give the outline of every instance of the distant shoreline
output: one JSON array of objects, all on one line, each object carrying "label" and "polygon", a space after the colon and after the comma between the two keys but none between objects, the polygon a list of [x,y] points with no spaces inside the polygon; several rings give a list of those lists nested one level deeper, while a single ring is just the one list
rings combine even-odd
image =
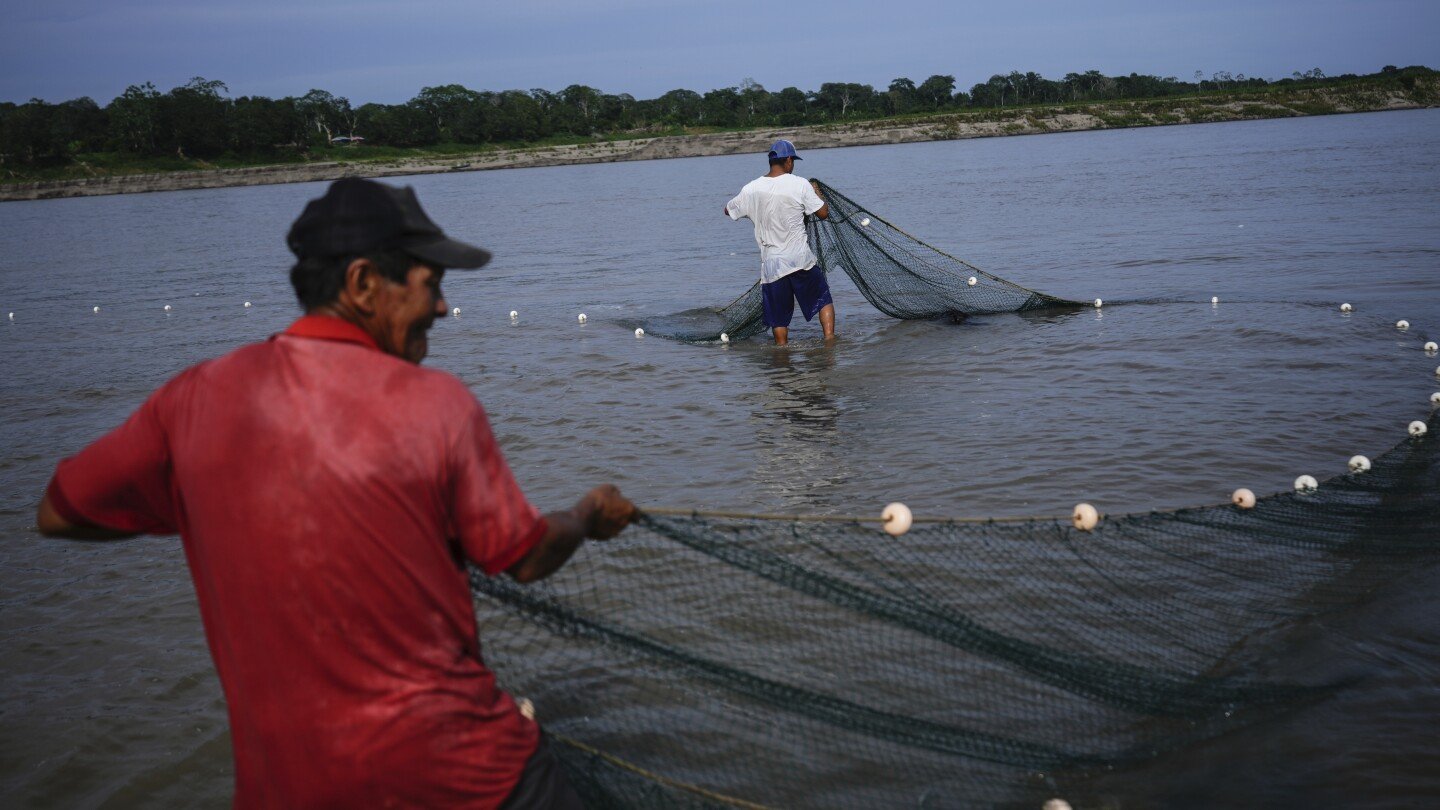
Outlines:
[{"label": "distant shoreline", "polygon": [[779,136],[793,139],[805,150],[1005,136],[1427,108],[1436,107],[1437,87],[1424,87],[1413,92],[1391,89],[1314,89],[1284,95],[1268,94],[1100,102],[1009,108],[899,120],[894,119],[782,129],[770,128],[738,132],[671,136],[571,145],[486,151],[468,154],[353,163],[335,162],[108,176],[83,179],[0,184],[0,202],[322,181],[354,176],[377,178],[408,175],[760,153]]}]

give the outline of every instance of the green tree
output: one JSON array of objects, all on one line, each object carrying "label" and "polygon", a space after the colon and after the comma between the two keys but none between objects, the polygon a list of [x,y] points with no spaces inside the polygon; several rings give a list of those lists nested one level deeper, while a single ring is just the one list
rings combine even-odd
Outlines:
[{"label": "green tree", "polygon": [[765,116],[768,112],[771,94],[761,85],[752,78],[744,78],[739,87],[739,91],[744,121],[747,125],[753,123]]},{"label": "green tree", "polygon": [[559,105],[564,111],[563,128],[574,134],[587,135],[593,132],[597,127],[603,107],[603,95],[599,90],[585,85],[572,84],[559,93]]},{"label": "green tree", "polygon": [[867,110],[871,107],[874,94],[873,86],[851,83],[824,83],[816,95],[819,106],[831,117],[837,119],[847,119],[857,110]]},{"label": "green tree", "polygon": [[48,162],[64,154],[63,147],[52,135],[53,106],[38,98],[33,98],[28,102],[14,108],[7,114],[0,129],[0,153],[21,164],[32,164]]},{"label": "green tree", "polygon": [[109,125],[112,141],[119,150],[137,154],[150,155],[158,153],[158,133],[161,96],[152,83],[147,82],[142,85],[130,85],[120,96],[113,100],[107,109],[109,116]]},{"label": "green tree", "polygon": [[351,134],[358,121],[347,98],[336,96],[327,91],[319,89],[313,89],[295,101],[297,109],[306,120],[310,133],[316,140],[328,145],[332,139],[340,133]]},{"label": "green tree", "polygon": [[230,129],[228,120],[231,104],[221,93],[229,91],[224,82],[195,77],[184,85],[175,88],[160,99],[160,113],[159,130],[162,152],[174,151],[181,156],[212,157],[219,155],[228,150]]},{"label": "green tree", "polygon": [[492,102],[493,106],[489,116],[489,129],[491,139],[498,141],[527,141],[539,139],[544,131],[545,114],[539,102],[530,94],[516,90],[499,93]]},{"label": "green tree", "polygon": [[683,89],[678,89],[667,92],[657,99],[658,104],[665,123],[680,126],[691,126],[699,121],[703,98],[694,91]]},{"label": "green tree", "polygon": [[710,91],[703,96],[696,122],[706,125],[726,127],[739,125],[743,117],[743,100],[738,88],[730,87]]},{"label": "green tree", "polygon": [[912,79],[902,77],[891,80],[886,93],[886,113],[900,115],[910,112],[917,104],[917,88]]},{"label": "green tree", "polygon": [[442,141],[477,143],[484,140],[485,124],[485,109],[480,94],[459,84],[423,88],[408,104],[424,113],[431,120],[435,139]]},{"label": "green tree", "polygon": [[434,144],[436,136],[433,119],[424,111],[410,104],[384,105],[371,103],[361,106],[355,113],[357,130],[367,133],[364,137],[377,143],[398,147],[414,147]]},{"label": "green tree", "polygon": [[932,75],[919,85],[916,89],[916,95],[927,108],[937,110],[950,106],[955,87],[955,77],[950,75]]},{"label": "green tree", "polygon": [[301,147],[307,136],[308,128],[306,120],[297,107],[295,98],[287,98],[276,100],[258,96],[252,97],[246,96],[234,100],[231,118],[231,141],[236,151],[242,154],[273,154],[288,148]]},{"label": "green tree", "polygon": [[603,95],[601,101],[600,125],[602,129],[613,131],[619,131],[631,129],[637,125],[635,117],[638,105],[637,100],[630,94],[623,93],[616,95]]}]

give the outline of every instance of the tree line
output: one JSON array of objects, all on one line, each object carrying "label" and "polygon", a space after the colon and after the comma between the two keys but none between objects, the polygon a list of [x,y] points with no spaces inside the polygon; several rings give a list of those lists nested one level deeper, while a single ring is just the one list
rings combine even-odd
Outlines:
[{"label": "tree line", "polygon": [[[330,146],[338,139],[358,138],[368,145],[410,148],[450,144],[478,145],[531,143],[557,137],[582,137],[706,128],[793,127],[898,116],[1025,105],[1150,98],[1295,85],[1325,85],[1363,78],[1352,74],[1328,77],[1318,68],[1275,81],[1226,72],[1195,72],[1192,81],[1146,75],[1106,76],[1094,70],[1050,80],[1034,72],[999,74],[961,91],[952,75],[933,75],[920,82],[898,77],[882,89],[859,83],[825,83],[813,92],[791,87],[772,92],[753,80],[703,93],[678,88],[648,101],[576,84],[555,92],[543,89],[495,91],[474,90],[458,84],[426,87],[404,104],[353,103],[319,88],[297,97],[231,96],[224,82],[197,77],[162,94],[152,83],[133,85],[103,108],[88,96],[54,104],[35,98],[24,104],[0,103],[0,165],[25,166],[64,164],[82,154],[108,152],[144,157],[265,159]],[[1411,82],[1429,69],[1387,66],[1369,77]]]}]

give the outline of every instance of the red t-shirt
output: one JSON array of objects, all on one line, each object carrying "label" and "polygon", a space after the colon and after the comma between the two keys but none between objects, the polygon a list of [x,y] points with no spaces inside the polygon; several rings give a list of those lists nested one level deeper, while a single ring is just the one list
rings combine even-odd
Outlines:
[{"label": "red t-shirt", "polygon": [[538,727],[522,716],[482,661],[464,558],[495,576],[523,558],[544,532],[544,521],[524,497],[503,458],[479,403],[458,379],[384,354],[361,329],[337,318],[303,317],[282,335],[190,368],[156,391],[124,424],[59,465],[48,494],[57,512],[68,521],[136,532],[181,535],[211,650],[228,703],[236,770],[235,807],[494,806],[509,795],[537,744]]}]

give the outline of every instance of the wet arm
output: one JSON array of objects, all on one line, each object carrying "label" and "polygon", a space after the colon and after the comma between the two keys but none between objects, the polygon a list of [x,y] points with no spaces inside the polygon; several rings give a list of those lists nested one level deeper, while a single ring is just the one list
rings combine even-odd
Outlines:
[{"label": "wet arm", "polygon": [[612,485],[603,485],[589,492],[571,509],[545,514],[546,532],[527,555],[507,570],[517,582],[526,583],[536,581],[549,576],[562,567],[586,538],[605,540],[617,535],[634,517],[637,509]]},{"label": "wet arm", "polygon": [[822,202],[822,206],[813,214],[816,218],[824,220],[829,218],[830,210],[828,206],[828,201],[825,201],[823,196],[817,183],[812,180],[811,185],[816,195]]},{"label": "wet arm", "polygon": [[47,494],[43,497],[37,510],[37,526],[42,535],[49,537],[84,540],[104,540],[123,539],[136,536],[135,534],[91,525],[71,522],[58,513]]}]

